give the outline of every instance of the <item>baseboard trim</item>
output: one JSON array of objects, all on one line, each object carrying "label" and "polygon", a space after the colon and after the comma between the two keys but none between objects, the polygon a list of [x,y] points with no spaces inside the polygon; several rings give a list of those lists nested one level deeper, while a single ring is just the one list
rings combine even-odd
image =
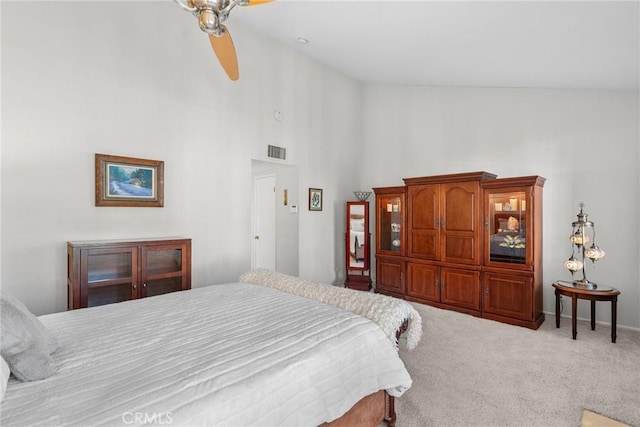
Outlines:
[{"label": "baseboard trim", "polygon": [[[619,329],[628,330],[640,333],[640,328],[624,325],[618,323],[617,328]],[[551,321],[555,322],[555,312],[543,311],[547,316],[545,321]],[[596,320],[596,324],[610,327],[611,323],[609,322]],[[577,320],[586,322],[590,322],[590,318],[584,318],[577,316]],[[571,315],[561,314],[561,318],[567,319],[571,320]]]}]

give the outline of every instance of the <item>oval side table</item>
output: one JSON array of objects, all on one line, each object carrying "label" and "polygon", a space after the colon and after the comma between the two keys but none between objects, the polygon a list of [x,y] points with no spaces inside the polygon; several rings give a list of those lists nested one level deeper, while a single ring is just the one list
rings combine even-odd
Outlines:
[{"label": "oval side table", "polygon": [[577,334],[577,299],[591,300],[591,329],[595,331],[595,305],[596,301],[611,301],[611,342],[616,343],[617,299],[620,291],[612,287],[599,285],[594,289],[589,289],[576,286],[571,282],[563,281],[555,281],[552,286],[555,288],[555,303],[556,327],[560,328],[560,301],[561,295],[570,297],[572,301],[572,336],[575,341]]}]

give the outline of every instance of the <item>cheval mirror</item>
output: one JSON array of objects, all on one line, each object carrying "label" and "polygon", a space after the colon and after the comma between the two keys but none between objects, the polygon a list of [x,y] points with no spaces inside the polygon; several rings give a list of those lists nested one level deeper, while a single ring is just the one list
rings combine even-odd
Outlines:
[{"label": "cheval mirror", "polygon": [[345,287],[355,289],[368,291],[371,287],[371,279],[369,273],[370,256],[369,209],[369,203],[365,201],[346,202],[346,235],[345,239],[346,249],[346,276]]}]

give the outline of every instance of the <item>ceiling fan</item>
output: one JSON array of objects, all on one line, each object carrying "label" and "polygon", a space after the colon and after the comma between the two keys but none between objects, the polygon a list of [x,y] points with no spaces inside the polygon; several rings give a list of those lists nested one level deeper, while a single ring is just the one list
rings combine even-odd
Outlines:
[{"label": "ceiling fan", "polygon": [[237,5],[244,6],[252,6],[270,2],[274,0],[173,0],[177,3],[185,10],[191,12],[197,17],[200,28],[209,35],[210,42],[219,61],[225,71],[231,80],[238,80],[239,76],[239,72],[235,48],[229,32],[226,26],[222,24],[227,18],[231,10]]}]

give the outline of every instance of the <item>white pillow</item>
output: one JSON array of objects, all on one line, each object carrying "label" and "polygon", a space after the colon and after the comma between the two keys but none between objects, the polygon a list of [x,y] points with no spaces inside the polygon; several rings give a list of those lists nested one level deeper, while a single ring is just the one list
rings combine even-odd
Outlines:
[{"label": "white pillow", "polygon": [[43,379],[55,373],[56,369],[51,353],[57,349],[57,339],[19,300],[3,292],[0,298],[0,355],[6,361],[15,377],[22,381],[31,381]]},{"label": "white pillow", "polygon": [[2,401],[7,387],[8,381],[10,374],[10,369],[8,365],[4,359],[0,356],[0,402]]}]

